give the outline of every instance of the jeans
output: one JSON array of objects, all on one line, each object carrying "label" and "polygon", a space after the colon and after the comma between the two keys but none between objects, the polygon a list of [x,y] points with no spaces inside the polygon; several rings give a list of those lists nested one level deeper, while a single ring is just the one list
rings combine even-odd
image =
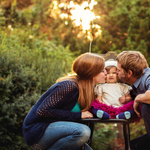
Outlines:
[{"label": "jeans", "polygon": [[[37,150],[81,150],[82,146],[87,142],[90,136],[91,132],[89,127],[83,124],[73,122],[61,121],[57,121],[59,122],[50,123],[40,140],[38,142],[31,146],[32,149]],[[92,148],[90,148],[86,143],[85,148],[87,150],[92,150]]]},{"label": "jeans", "polygon": [[148,104],[143,103],[142,106],[142,110],[141,108],[142,115],[144,122],[146,128],[147,134],[145,134],[136,138],[132,140],[131,140],[130,144],[131,148],[131,150],[150,150],[150,105]]}]

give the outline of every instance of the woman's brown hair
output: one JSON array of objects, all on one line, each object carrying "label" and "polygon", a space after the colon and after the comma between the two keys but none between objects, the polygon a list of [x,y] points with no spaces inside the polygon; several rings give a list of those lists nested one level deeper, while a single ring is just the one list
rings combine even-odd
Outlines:
[{"label": "woman's brown hair", "polygon": [[[91,102],[93,101],[95,97],[94,92],[94,88],[93,77],[94,77],[100,73],[104,68],[105,64],[104,58],[103,58],[97,54],[89,53],[84,53],[77,57],[73,63],[72,67],[72,71],[77,74],[75,75],[70,76],[63,78],[64,81],[65,80],[73,80],[78,84],[79,90],[79,96],[78,101],[82,110],[89,110],[90,106],[91,106]],[[57,81],[61,81],[62,79],[62,78],[61,78]]]}]

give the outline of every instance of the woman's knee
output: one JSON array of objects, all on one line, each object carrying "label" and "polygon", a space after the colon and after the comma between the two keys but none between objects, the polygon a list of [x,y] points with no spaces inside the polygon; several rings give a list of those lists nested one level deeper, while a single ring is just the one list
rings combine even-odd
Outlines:
[{"label": "woman's knee", "polygon": [[81,139],[79,139],[85,142],[88,140],[91,134],[91,132],[90,128],[86,125],[81,125],[79,132],[80,132]]}]

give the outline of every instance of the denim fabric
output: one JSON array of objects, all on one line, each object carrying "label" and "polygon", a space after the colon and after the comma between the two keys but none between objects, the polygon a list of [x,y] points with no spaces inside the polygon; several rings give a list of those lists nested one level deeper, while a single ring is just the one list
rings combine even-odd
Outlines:
[{"label": "denim fabric", "polygon": [[[43,136],[42,137],[38,142],[31,146],[32,149],[37,150],[80,150],[83,144],[84,146],[85,142],[87,142],[90,136],[91,132],[89,127],[83,124],[72,122],[63,121],[59,121],[50,124],[45,131]],[[85,149],[88,150],[93,150],[87,145],[85,145]]]}]

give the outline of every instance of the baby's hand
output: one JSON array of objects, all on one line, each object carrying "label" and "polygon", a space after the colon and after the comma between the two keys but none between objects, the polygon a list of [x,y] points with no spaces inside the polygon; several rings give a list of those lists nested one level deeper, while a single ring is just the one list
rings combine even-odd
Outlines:
[{"label": "baby's hand", "polygon": [[119,101],[122,105],[123,104],[126,102],[125,97],[125,96],[121,97],[120,96]]}]

